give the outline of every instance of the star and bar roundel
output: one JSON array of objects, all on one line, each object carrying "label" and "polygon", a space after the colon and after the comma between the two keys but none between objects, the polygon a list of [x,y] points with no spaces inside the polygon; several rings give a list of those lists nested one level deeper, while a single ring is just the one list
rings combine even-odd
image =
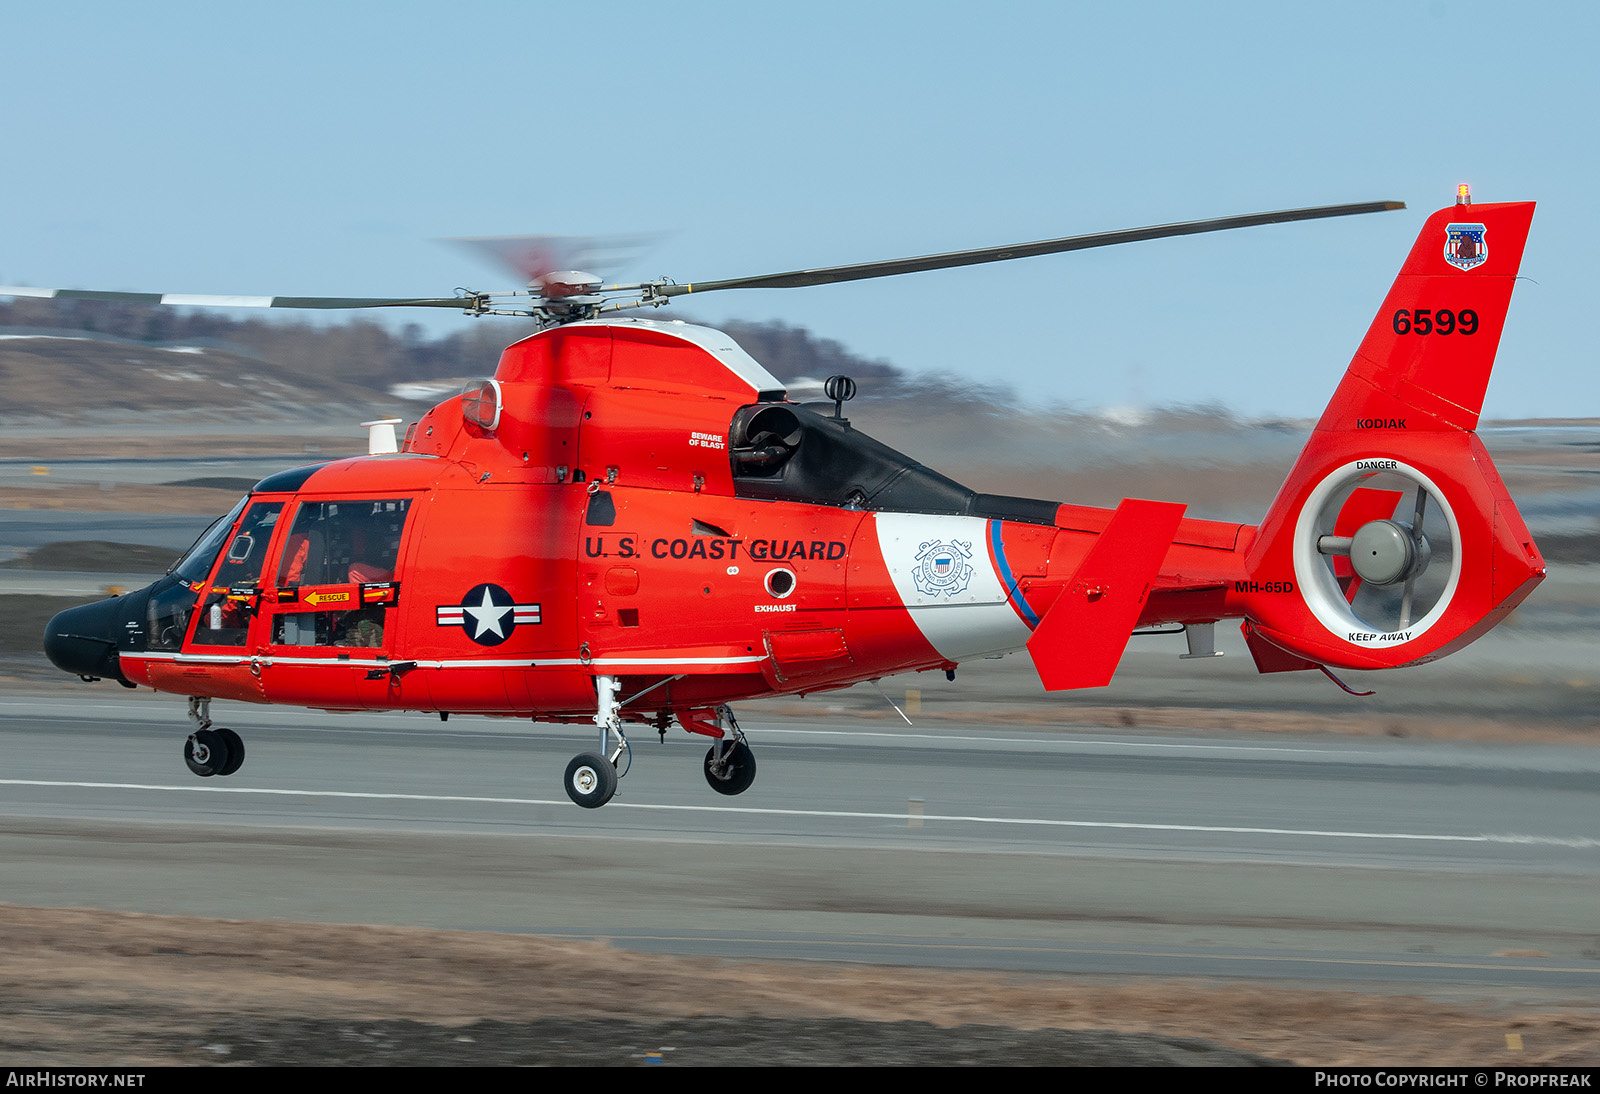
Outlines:
[{"label": "star and bar roundel", "polygon": [[517,604],[509,592],[497,584],[483,582],[469,590],[459,605],[437,606],[436,623],[440,626],[461,626],[472,641],[485,646],[499,645],[511,636],[517,625],[540,624],[540,604]]}]

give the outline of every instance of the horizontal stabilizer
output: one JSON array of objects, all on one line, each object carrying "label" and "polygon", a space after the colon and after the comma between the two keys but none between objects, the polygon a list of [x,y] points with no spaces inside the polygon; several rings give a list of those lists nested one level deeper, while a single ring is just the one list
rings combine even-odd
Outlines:
[{"label": "horizontal stabilizer", "polygon": [[1111,680],[1186,508],[1183,504],[1128,499],[1123,501],[1054,604],[1049,608],[1026,645],[1047,691],[1106,686]]}]

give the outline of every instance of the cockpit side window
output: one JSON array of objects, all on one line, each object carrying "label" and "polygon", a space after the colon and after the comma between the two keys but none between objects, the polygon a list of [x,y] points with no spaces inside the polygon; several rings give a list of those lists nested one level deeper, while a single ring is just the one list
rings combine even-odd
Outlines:
[{"label": "cockpit side window", "polygon": [[208,578],[221,548],[239,515],[248,501],[247,497],[240,500],[230,512],[213,523],[184,554],[169,572],[187,582],[201,582]]},{"label": "cockpit side window", "polygon": [[283,512],[283,502],[256,502],[245,514],[222,556],[195,628],[194,642],[206,646],[243,646],[256,608],[256,588],[261,580],[261,569],[267,559],[267,549],[272,543],[272,532],[278,525],[278,515]]},{"label": "cockpit side window", "polygon": [[196,626],[193,641],[198,644],[236,646],[245,645],[249,623],[255,611],[255,595],[272,537],[284,504],[280,501],[256,502],[244,515],[219,564]]}]

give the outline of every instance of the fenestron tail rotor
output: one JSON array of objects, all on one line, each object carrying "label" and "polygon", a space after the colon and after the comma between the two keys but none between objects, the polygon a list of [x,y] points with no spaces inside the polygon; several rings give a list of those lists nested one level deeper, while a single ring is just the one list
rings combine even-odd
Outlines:
[{"label": "fenestron tail rotor", "polygon": [[[666,277],[646,282],[608,284],[580,267],[586,258],[609,264],[619,245],[617,240],[577,240],[558,237],[520,237],[458,241],[485,250],[527,277],[529,287],[506,292],[481,292],[462,289],[448,297],[311,297],[154,293],[0,286],[0,296],[212,307],[333,310],[403,307],[454,308],[473,316],[489,314],[532,317],[547,325],[593,318],[605,312],[665,305],[678,296],[730,289],[803,287],[937,270],[1118,245],[1126,243],[1265,225],[1404,209],[1402,202],[1383,201],[1294,209],[1192,221],[937,254],[730,279],[680,283]],[[623,238],[620,245],[624,253],[647,244],[651,236]]]},{"label": "fenestron tail rotor", "polygon": [[1315,550],[1344,603],[1334,605],[1345,626],[1362,633],[1401,637],[1439,606],[1449,591],[1449,577],[1459,545],[1459,533],[1439,497],[1430,498],[1433,487],[1405,470],[1393,469],[1366,476],[1329,495],[1313,527]]}]

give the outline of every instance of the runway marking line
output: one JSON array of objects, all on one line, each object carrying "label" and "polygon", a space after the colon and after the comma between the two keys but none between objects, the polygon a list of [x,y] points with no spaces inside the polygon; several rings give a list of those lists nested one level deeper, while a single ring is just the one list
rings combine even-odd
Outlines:
[{"label": "runway marking line", "polygon": [[[1600,848],[1600,838],[1481,833],[1476,835],[1309,830],[1244,826],[1196,825],[926,814],[923,821],[1108,830],[1314,837],[1348,839],[1554,846],[1578,849]],[[80,789],[321,798],[568,807],[566,800],[456,795],[443,795],[213,786],[173,786],[64,781],[0,779],[0,786],[24,786]],[[878,812],[788,809],[707,805],[645,804],[613,801],[608,809],[674,812],[694,812],[757,816],[804,817],[905,822],[904,812]]]}]

